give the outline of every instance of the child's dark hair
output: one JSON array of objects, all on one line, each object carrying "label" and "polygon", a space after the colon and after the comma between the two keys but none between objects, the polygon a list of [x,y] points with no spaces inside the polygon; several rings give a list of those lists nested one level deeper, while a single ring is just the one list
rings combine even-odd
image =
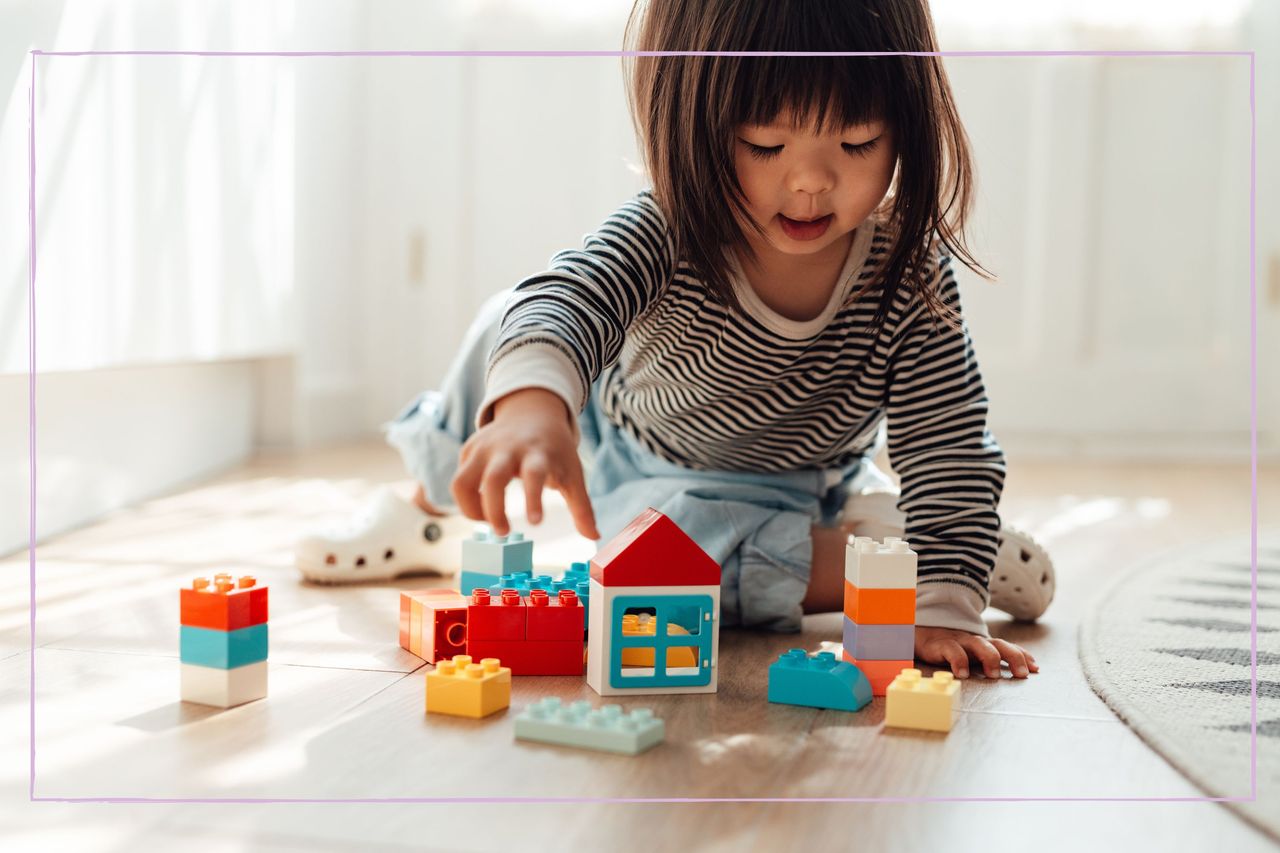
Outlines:
[{"label": "child's dark hair", "polygon": [[[868,293],[884,283],[873,325],[881,326],[900,286],[919,298],[934,316],[954,324],[954,312],[928,284],[929,258],[937,240],[978,274],[990,277],[964,246],[963,232],[972,203],[972,165],[967,136],[960,121],[940,56],[898,56],[864,57],[726,56],[624,56],[629,105],[655,198],[670,221],[676,252],[706,283],[716,299],[728,306],[738,305],[728,278],[724,248],[731,246],[750,259],[756,257],[738,222],[760,230],[748,214],[734,164],[735,129],[742,124],[769,124],[785,116],[797,129],[812,126],[825,133],[877,119],[886,121],[895,131],[898,159],[895,177],[880,211],[892,227],[894,243],[879,271],[857,294]],[[926,0],[636,0],[625,29],[626,51],[898,51],[937,52],[936,39]]]}]

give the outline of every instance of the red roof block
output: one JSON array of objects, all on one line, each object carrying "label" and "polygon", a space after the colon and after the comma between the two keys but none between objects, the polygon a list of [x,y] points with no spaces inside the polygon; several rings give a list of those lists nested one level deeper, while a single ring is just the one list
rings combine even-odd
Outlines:
[{"label": "red roof block", "polygon": [[713,560],[677,525],[659,511],[649,507],[634,519],[599,551],[591,561],[591,578],[605,586],[718,586],[720,582],[720,566]]}]

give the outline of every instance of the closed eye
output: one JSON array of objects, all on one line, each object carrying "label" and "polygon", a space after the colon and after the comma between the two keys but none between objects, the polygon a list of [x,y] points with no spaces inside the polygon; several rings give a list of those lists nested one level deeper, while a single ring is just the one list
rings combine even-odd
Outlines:
[{"label": "closed eye", "polygon": [[[758,146],[744,140],[740,140],[746,145],[750,154],[757,159],[764,160],[772,159],[781,152],[784,146],[780,145],[769,147]],[[877,137],[864,143],[858,144],[842,143],[842,147],[848,154],[864,157],[868,156],[878,143],[881,137]]]}]

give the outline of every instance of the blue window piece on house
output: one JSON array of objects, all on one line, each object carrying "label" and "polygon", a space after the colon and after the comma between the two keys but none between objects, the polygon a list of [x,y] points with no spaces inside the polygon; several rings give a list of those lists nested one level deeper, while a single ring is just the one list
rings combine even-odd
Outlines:
[{"label": "blue window piece on house", "polygon": [[[713,643],[715,635],[713,598],[708,595],[669,595],[647,594],[614,598],[609,619],[610,642],[609,683],[612,688],[707,686],[711,683]],[[652,649],[652,666],[622,666],[623,649]],[[655,627],[652,633],[623,633],[623,618],[629,615],[647,617]]]}]

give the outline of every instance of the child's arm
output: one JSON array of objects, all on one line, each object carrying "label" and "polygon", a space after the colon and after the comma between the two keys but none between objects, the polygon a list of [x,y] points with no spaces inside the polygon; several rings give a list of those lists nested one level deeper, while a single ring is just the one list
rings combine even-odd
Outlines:
[{"label": "child's arm", "polygon": [[506,484],[519,475],[524,481],[531,524],[540,513],[540,494],[544,482],[565,494],[580,534],[598,539],[577,453],[577,415],[585,406],[593,381],[619,358],[627,329],[652,305],[674,274],[673,237],[662,212],[647,189],[620,207],[594,233],[586,235],[582,250],[565,250],[553,256],[550,269],[521,281],[514,290],[489,360],[485,396],[478,406],[475,434],[466,442],[451,491],[465,516],[489,522],[500,535],[508,529],[502,494]]},{"label": "child's arm", "polygon": [[891,464],[901,477],[902,493],[898,506],[906,515],[906,537],[918,555],[916,655],[927,662],[950,665],[958,676],[967,675],[970,658],[977,660],[991,677],[998,675],[1003,658],[1017,677],[1037,667],[1018,645],[990,639],[981,614],[989,602],[988,580],[996,557],[1000,520],[997,510],[1006,472],[1004,454],[987,427],[988,401],[969,333],[960,314],[960,298],[948,256],[941,255],[933,268],[933,282],[941,299],[958,313],[959,329],[932,319],[918,300],[896,306],[902,319],[886,326],[893,329],[887,392],[888,447]]}]

